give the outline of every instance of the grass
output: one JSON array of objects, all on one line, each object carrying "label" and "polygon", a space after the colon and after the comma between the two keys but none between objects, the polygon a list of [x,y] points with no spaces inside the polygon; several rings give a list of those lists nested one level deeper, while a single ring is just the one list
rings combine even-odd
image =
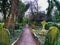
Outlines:
[{"label": "grass", "polygon": [[20,37],[23,30],[21,29],[17,29],[19,30],[15,30],[14,37],[12,34],[10,37],[10,44],[12,44],[16,39]]}]

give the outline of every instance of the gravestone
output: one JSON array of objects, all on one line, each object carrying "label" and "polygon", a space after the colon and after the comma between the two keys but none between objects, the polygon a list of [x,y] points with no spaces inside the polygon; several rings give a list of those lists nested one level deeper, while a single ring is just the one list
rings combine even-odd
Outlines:
[{"label": "gravestone", "polygon": [[58,45],[58,44],[57,41],[58,43],[58,39],[59,29],[57,27],[53,26],[52,25],[49,29],[49,30],[46,37],[45,44],[43,45]]},{"label": "gravestone", "polygon": [[45,20],[41,22],[42,26],[42,30],[40,32],[41,35],[46,35],[47,31],[45,28],[45,26],[47,23]]},{"label": "gravestone", "polygon": [[10,34],[8,30],[3,28],[3,25],[0,24],[0,45],[10,45]]}]

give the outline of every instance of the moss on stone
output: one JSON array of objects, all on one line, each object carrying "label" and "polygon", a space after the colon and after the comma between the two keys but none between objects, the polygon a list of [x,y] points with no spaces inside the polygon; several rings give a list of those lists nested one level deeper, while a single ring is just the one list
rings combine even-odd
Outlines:
[{"label": "moss on stone", "polygon": [[[10,44],[10,35],[8,31],[9,30],[7,30],[3,28],[1,29],[0,30],[0,43],[1,43],[8,45]],[[2,44],[0,44],[0,45],[1,45]]]}]

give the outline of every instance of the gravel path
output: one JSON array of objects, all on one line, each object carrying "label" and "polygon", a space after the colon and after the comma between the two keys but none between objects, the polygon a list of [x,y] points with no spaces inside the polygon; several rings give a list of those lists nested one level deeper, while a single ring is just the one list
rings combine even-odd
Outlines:
[{"label": "gravel path", "polygon": [[31,33],[29,28],[27,27],[23,29],[25,30],[24,31],[21,38],[13,45],[36,45],[36,42]]}]

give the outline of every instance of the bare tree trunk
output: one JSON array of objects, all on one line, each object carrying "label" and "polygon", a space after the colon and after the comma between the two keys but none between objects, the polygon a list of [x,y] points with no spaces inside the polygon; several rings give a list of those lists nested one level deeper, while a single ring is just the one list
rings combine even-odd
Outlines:
[{"label": "bare tree trunk", "polygon": [[7,8],[6,10],[7,4],[6,5],[7,1],[8,0],[2,0],[2,8],[1,6],[2,9],[4,21],[4,25],[5,23],[4,27],[5,27],[6,23],[5,25],[6,22],[6,12]]},{"label": "bare tree trunk", "polygon": [[14,33],[15,25],[16,18],[18,15],[18,4],[19,0],[11,0],[11,10],[10,15],[7,20],[6,25],[7,30],[10,26],[12,29],[12,33]]}]

